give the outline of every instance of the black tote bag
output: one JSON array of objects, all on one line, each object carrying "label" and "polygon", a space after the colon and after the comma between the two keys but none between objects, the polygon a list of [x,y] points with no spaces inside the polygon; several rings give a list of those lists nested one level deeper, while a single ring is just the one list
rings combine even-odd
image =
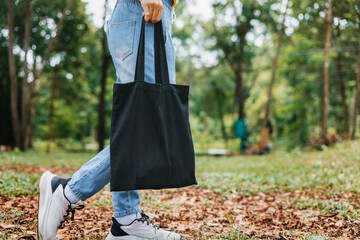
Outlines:
[{"label": "black tote bag", "polygon": [[134,82],[122,84],[115,83],[113,89],[113,107],[111,121],[110,148],[111,174],[110,191],[117,191],[145,189],[177,188],[197,184],[195,176],[195,161],[193,144],[189,121],[188,99],[189,91],[189,86],[184,85],[170,84],[167,63],[163,31],[161,22],[154,24],[155,83],[144,82],[145,23],[142,19],[141,31],[136,65]]}]

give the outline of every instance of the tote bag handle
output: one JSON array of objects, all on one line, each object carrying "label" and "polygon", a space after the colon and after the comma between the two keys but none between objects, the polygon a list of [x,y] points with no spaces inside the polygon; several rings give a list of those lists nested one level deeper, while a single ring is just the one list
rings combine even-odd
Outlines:
[{"label": "tote bag handle", "polygon": [[[163,32],[162,21],[154,24],[154,44],[155,66],[155,77],[156,83],[169,83],[169,77],[165,45]],[[144,81],[145,63],[145,22],[144,17],[142,20],[140,38],[138,49],[134,81]]]}]

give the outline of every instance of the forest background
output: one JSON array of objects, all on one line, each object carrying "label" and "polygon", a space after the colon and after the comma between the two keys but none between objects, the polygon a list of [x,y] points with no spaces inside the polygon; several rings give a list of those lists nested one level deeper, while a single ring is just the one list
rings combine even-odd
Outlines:
[{"label": "forest background", "polygon": [[[262,129],[271,124],[271,147],[283,150],[291,150],[308,146],[322,149],[334,142],[345,139],[355,139],[359,131],[357,117],[359,113],[360,57],[360,0],[329,1],[297,0],[248,0],[210,1],[206,15],[191,10],[200,4],[192,0],[182,0],[175,8],[176,18],[172,27],[173,40],[176,51],[176,71],[177,83],[190,85],[190,120],[194,142],[197,153],[206,153],[211,149],[225,149],[230,154],[239,153],[239,139],[235,137],[234,124],[237,119],[246,119],[246,136],[251,146],[258,146],[262,140]],[[109,143],[112,90],[116,75],[108,50],[106,35],[103,26],[96,26],[86,9],[86,2],[79,0],[60,1],[30,0],[0,1],[0,66],[0,145],[7,145],[24,151],[35,146],[42,146],[49,151],[54,146],[70,150],[101,149]],[[110,14],[114,3],[106,2],[101,10],[104,14],[103,25]]]}]

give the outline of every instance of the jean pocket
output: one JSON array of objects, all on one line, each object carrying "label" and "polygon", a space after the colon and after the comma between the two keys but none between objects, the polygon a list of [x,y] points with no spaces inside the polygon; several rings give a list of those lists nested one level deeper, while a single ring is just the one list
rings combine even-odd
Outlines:
[{"label": "jean pocket", "polygon": [[111,46],[110,47],[114,54],[122,60],[123,60],[127,57],[132,54],[133,50],[133,46],[135,27],[135,21],[128,21],[124,22],[112,22],[110,23],[109,32],[109,38]]}]

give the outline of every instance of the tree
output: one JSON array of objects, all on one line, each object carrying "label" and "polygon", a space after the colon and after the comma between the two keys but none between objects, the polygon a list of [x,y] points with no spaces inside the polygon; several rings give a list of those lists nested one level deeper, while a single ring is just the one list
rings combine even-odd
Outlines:
[{"label": "tree", "polygon": [[[352,0],[346,0],[342,1],[332,1],[331,11],[332,19],[331,30],[334,38],[331,42],[331,46],[328,57],[328,82],[329,86],[328,99],[328,125],[332,126],[336,132],[341,132],[345,138],[348,127],[347,127],[346,120],[349,114],[348,105],[351,102],[346,97],[347,94],[352,94],[354,88],[352,88],[355,77],[354,71],[356,59],[355,53],[357,48],[359,12],[358,1]],[[303,77],[305,83],[314,74],[318,72],[323,74],[308,84],[308,90],[317,94],[317,96],[310,94],[312,103],[309,107],[308,119],[311,120],[309,129],[315,141],[319,143],[324,143],[323,138],[323,125],[324,87],[323,83],[317,80],[324,77],[324,60],[318,67],[320,48],[324,49],[324,36],[326,36],[327,24],[327,14],[328,6],[327,1],[322,2],[311,0],[305,0],[301,1],[293,0],[293,16],[299,21],[299,25],[292,36],[294,44],[298,45],[302,44],[298,37],[301,35],[305,36],[312,43],[310,49],[304,49],[295,56],[306,56],[311,59],[315,60],[312,67],[305,71],[300,71],[301,67],[300,62],[297,65],[298,70],[295,74],[308,74]],[[314,108],[313,106],[319,103],[320,107]],[[314,120],[318,121],[315,127]],[[321,57],[324,59],[324,53]]]},{"label": "tree", "polygon": [[50,153],[51,144],[53,139],[53,127],[54,109],[54,104],[56,96],[55,97],[56,87],[56,82],[57,68],[55,67],[51,77],[51,81],[50,98],[49,116],[49,120],[48,139],[46,152],[49,153]]},{"label": "tree", "polygon": [[[224,56],[234,73],[236,77],[236,89],[235,93],[237,101],[238,107],[238,119],[245,119],[245,100],[243,82],[243,75],[245,55],[246,37],[247,33],[251,30],[252,27],[251,22],[255,17],[254,13],[257,5],[258,5],[256,1],[242,1],[242,11],[235,5],[235,1],[230,1],[230,5],[234,13],[236,20],[236,25],[229,29],[229,27],[223,26],[220,28],[216,26],[216,17],[221,14],[221,12],[227,7],[220,3],[213,4],[214,8],[215,16],[212,21],[213,30],[216,40],[217,47],[223,50]],[[239,40],[232,43],[224,39],[225,31],[229,31],[230,34],[235,34]],[[236,54],[234,57],[234,53]]]},{"label": "tree", "polygon": [[[349,136],[349,123],[348,108],[346,100],[346,88],[342,73],[343,71],[343,62],[342,64],[343,58],[342,54],[343,55],[342,51],[338,51],[336,59],[337,77],[340,92],[342,107],[343,111],[344,127],[344,137],[346,140]],[[337,27],[337,37],[338,37],[340,41],[341,35],[340,23]]]},{"label": "tree", "polygon": [[326,17],[326,32],[324,46],[324,55],[323,76],[323,98],[322,119],[322,125],[321,123],[322,135],[323,143],[326,144],[330,143],[329,142],[328,135],[328,123],[329,101],[329,54],[331,42],[331,37],[332,15],[332,11],[331,0],[328,0],[328,9]]},{"label": "tree", "polygon": [[349,115],[349,110],[347,98],[347,90],[352,89],[347,87],[351,81],[348,80],[356,79],[356,72],[353,77],[346,76],[348,72],[354,72],[353,69],[357,66],[350,63],[357,62],[355,54],[357,48],[356,43],[359,36],[357,33],[359,29],[359,18],[360,10],[358,1],[350,0],[346,0],[342,1],[337,1],[333,2],[332,11],[333,19],[337,19],[334,21],[336,37],[334,42],[337,47],[336,61],[336,75],[339,89],[335,92],[340,92],[342,111],[342,115],[340,119],[341,123],[343,123],[343,130],[344,138],[349,138],[350,136]]},{"label": "tree", "polygon": [[[247,41],[247,34],[252,31],[255,25],[267,26],[269,29],[275,26],[273,12],[275,12],[271,6],[278,1],[268,1],[264,2],[248,0],[238,1],[233,0],[224,2],[217,1],[213,4],[214,16],[205,27],[209,38],[215,39],[215,43],[212,47],[212,50],[220,50],[222,53],[222,57],[232,70],[235,77],[236,86],[234,94],[236,101],[238,119],[245,122],[245,101],[248,94],[244,79],[244,73],[250,69],[251,63],[250,59],[253,55],[252,48]],[[226,19],[232,18],[228,22],[224,21],[226,15]]]},{"label": "tree", "polygon": [[360,42],[359,40],[358,56],[356,70],[356,85],[354,93],[352,111],[352,128],[351,139],[353,140],[355,139],[356,131],[356,127],[357,111],[359,99],[360,83]]},{"label": "tree", "polygon": [[18,81],[15,62],[15,56],[13,52],[15,34],[14,33],[14,28],[13,17],[14,13],[13,6],[13,0],[9,0],[8,4],[7,15],[7,19],[9,31],[8,50],[8,61],[10,77],[11,83],[10,82],[11,87],[10,91],[11,101],[11,108],[12,122],[15,142],[15,146],[20,146],[21,136],[21,129],[19,116],[18,109]]},{"label": "tree", "polygon": [[105,92],[107,73],[110,62],[110,56],[108,50],[106,35],[104,30],[106,21],[105,20],[105,19],[107,15],[107,0],[105,0],[104,7],[104,14],[103,21],[102,36],[101,40],[102,54],[101,80],[101,87],[99,99],[98,115],[99,119],[98,124],[98,142],[99,146],[98,150],[101,151],[104,147],[104,140],[106,135],[105,118]]},{"label": "tree", "polygon": [[39,69],[34,69],[33,74],[33,78],[30,83],[29,80],[28,57],[27,59],[31,37],[31,17],[32,13],[30,0],[25,0],[25,18],[24,41],[22,50],[24,51],[23,70],[24,74],[21,87],[22,92],[20,110],[21,108],[21,116],[18,111],[18,84],[17,73],[15,65],[15,56],[13,51],[15,44],[14,17],[14,4],[13,0],[9,0],[8,5],[7,18],[9,31],[8,52],[9,68],[11,83],[11,104],[15,145],[24,152],[27,148],[30,141],[30,137],[28,134],[30,131],[33,110],[35,102],[34,99],[34,95],[35,83],[40,76],[48,62],[49,57],[54,43],[59,34],[66,15],[74,0],[69,0],[66,5],[62,13],[58,23],[55,35],[50,40],[42,57],[41,65]]},{"label": "tree", "polygon": [[278,42],[274,58],[272,67],[271,78],[268,89],[268,98],[265,109],[265,115],[262,123],[261,138],[260,146],[261,148],[265,147],[268,143],[267,142],[269,139],[270,135],[269,131],[270,131],[269,127],[267,126],[269,121],[270,110],[272,95],[272,91],[276,76],[276,73],[281,46],[283,41],[283,37],[285,28],[285,24],[286,14],[288,7],[290,1],[288,0],[286,4],[285,10],[282,16],[283,18],[281,24],[281,26],[278,33]]}]

